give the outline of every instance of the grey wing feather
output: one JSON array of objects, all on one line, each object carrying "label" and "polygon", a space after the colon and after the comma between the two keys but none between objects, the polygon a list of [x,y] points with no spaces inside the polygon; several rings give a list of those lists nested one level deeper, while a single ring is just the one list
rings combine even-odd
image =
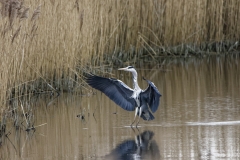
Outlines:
[{"label": "grey wing feather", "polygon": [[145,80],[146,80],[149,85],[148,85],[147,89],[142,92],[141,94],[143,94],[143,96],[146,100],[146,101],[148,104],[150,108],[153,113],[156,112],[157,108],[158,109],[160,103],[160,99],[161,95],[157,88],[154,84],[154,83],[148,80],[144,79]]},{"label": "grey wing feather", "polygon": [[86,82],[92,87],[101,91],[118,105],[124,109],[130,111],[134,111],[135,109],[136,103],[134,99],[132,98],[131,97],[134,91],[121,81],[116,79],[110,78],[106,78],[94,75],[88,75],[86,79]]}]

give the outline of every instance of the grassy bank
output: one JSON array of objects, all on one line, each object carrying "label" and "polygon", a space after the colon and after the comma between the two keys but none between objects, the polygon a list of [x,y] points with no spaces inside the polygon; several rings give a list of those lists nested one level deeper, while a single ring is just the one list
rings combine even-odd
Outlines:
[{"label": "grassy bank", "polygon": [[[217,52],[230,51],[237,49],[240,32],[238,25],[240,21],[240,1],[236,0],[203,0],[199,1],[185,0],[173,0],[165,1],[161,0],[141,1],[137,0],[121,1],[109,0],[103,1],[85,0],[63,1],[65,0],[56,1],[52,0],[48,1],[39,1],[1,0],[0,29],[0,54],[1,52],[0,67],[0,90],[1,114],[6,110],[6,102],[12,97],[17,97],[31,93],[52,92],[59,90],[66,90],[76,88],[81,78],[79,72],[87,66],[95,67],[104,64],[104,54],[111,54],[112,59],[110,61],[116,60],[121,60],[123,53],[127,52],[133,59],[144,54],[149,57],[160,56],[166,56],[180,53],[185,55],[190,53],[185,51],[186,48],[190,50],[210,50],[213,43],[217,44],[215,48]],[[227,45],[226,51],[222,49]]]}]

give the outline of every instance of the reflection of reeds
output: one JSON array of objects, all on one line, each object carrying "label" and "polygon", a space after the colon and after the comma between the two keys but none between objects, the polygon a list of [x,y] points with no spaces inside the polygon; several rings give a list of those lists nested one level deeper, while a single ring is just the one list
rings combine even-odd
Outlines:
[{"label": "reflection of reeds", "polygon": [[39,16],[40,15],[40,11],[41,5],[39,5],[34,11],[33,15],[32,16],[31,21],[32,21],[36,20]]},{"label": "reflection of reeds", "polygon": [[[206,0],[198,1],[187,0],[157,1],[141,1],[137,0],[125,1],[109,1],[79,0],[70,2],[61,0],[59,1],[47,1],[40,5],[37,1],[6,0],[1,0],[0,46],[1,50],[0,69],[1,92],[0,97],[3,107],[5,101],[10,95],[15,96],[21,96],[29,92],[54,91],[59,89],[64,90],[73,89],[80,78],[76,70],[80,71],[85,64],[90,64],[94,67],[98,65],[102,65],[103,55],[106,53],[112,53],[112,58],[109,62],[112,64],[113,59],[120,62],[124,59],[128,61],[129,57],[122,53],[129,51],[129,56],[136,61],[136,57],[149,56],[146,61],[151,61],[155,56],[166,55],[174,55],[180,51],[184,53],[184,49],[188,48],[189,52],[201,49],[207,49],[213,46],[220,51],[226,45],[222,42],[226,40],[226,42],[235,49],[238,45],[235,46],[235,42],[239,36],[240,32],[238,25],[240,20],[239,15],[240,2],[236,0],[229,1],[221,0],[210,1]],[[180,47],[169,47],[178,45]],[[64,84],[66,88],[62,87]]]}]

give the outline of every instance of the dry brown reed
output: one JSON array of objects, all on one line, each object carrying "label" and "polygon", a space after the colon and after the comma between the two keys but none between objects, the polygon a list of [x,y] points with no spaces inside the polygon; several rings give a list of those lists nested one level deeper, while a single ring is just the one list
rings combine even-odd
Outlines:
[{"label": "dry brown reed", "polygon": [[148,50],[149,55],[153,56],[157,53],[152,48],[161,48],[164,46],[172,46],[186,44],[198,45],[202,43],[206,45],[212,42],[220,42],[224,41],[233,42],[239,40],[240,32],[238,25],[240,22],[240,0],[202,0],[198,1],[188,0],[152,0],[148,1],[130,0],[109,0],[101,1],[91,0],[57,1],[51,0],[42,2],[26,0],[1,0],[0,29],[0,34],[1,38],[0,45],[1,52],[0,67],[0,98],[2,113],[6,102],[11,96],[20,96],[35,90],[54,90],[64,85],[74,87],[73,83],[78,81],[79,76],[75,74],[81,71],[85,65],[97,66],[102,65],[104,54],[109,53],[114,57],[120,53],[128,51],[132,57],[136,57],[144,49]]}]

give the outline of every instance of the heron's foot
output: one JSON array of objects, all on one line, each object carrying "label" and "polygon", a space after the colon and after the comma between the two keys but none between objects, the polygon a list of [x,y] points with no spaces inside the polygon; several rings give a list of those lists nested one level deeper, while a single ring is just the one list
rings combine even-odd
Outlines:
[{"label": "heron's foot", "polygon": [[[135,126],[131,124],[130,126],[133,130],[134,127]],[[136,123],[135,128],[138,128],[138,124],[137,125]]]},{"label": "heron's foot", "polygon": [[135,122],[135,119],[131,124],[130,126],[132,127]]},{"label": "heron's foot", "polygon": [[133,122],[130,126],[131,126],[131,128],[135,127],[133,125]]},{"label": "heron's foot", "polygon": [[136,134],[135,131],[134,127],[131,126],[132,131],[133,129],[134,134]]}]

